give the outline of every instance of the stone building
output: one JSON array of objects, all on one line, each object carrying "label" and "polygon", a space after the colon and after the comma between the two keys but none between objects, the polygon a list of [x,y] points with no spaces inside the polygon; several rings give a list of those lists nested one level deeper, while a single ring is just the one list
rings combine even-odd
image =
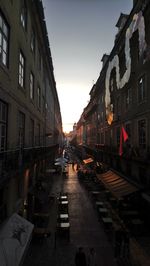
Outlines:
[{"label": "stone building", "polygon": [[44,14],[42,1],[22,0],[2,0],[0,3],[0,223],[8,217],[14,212],[18,212],[23,215],[26,209],[27,217],[31,215],[31,211],[33,208],[33,196],[31,192],[40,173],[43,172],[46,166],[46,160],[50,163],[54,159],[62,140],[62,125],[60,109],[53,69],[53,65]]},{"label": "stone building", "polygon": [[[99,161],[106,163],[110,167],[129,179],[131,181],[148,192],[150,187],[150,91],[149,93],[150,78],[149,74],[150,68],[150,33],[149,29],[150,23],[149,19],[150,11],[150,5],[149,1],[134,1],[133,7],[129,15],[121,14],[117,23],[118,32],[115,37],[114,46],[109,56],[104,54],[102,61],[103,62],[102,69],[98,78],[90,93],[91,97],[90,102],[84,110],[81,116],[84,117],[84,123],[77,123],[77,128],[84,125],[86,138],[82,144],[94,151],[98,152]],[[122,140],[122,155],[118,154],[121,143],[121,132],[122,126],[128,135],[128,139],[125,141]],[[79,134],[79,129],[77,134]]]}]

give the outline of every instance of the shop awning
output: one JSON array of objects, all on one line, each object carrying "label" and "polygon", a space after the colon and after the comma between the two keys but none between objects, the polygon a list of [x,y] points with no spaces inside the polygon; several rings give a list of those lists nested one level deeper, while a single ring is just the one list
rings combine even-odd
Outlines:
[{"label": "shop awning", "polygon": [[98,176],[98,177],[104,184],[109,191],[113,193],[112,194],[118,198],[120,198],[128,195],[134,192],[138,191],[138,188],[130,183],[126,180],[117,174],[110,170],[105,173],[96,175]]},{"label": "shop awning", "polygon": [[3,226],[0,231],[0,265],[3,266],[17,266],[21,265],[24,256],[27,248],[31,239],[31,237],[34,225],[16,213],[14,213]]},{"label": "shop awning", "polygon": [[94,161],[92,158],[86,158],[88,159],[84,159],[83,162],[86,164],[90,163]]}]

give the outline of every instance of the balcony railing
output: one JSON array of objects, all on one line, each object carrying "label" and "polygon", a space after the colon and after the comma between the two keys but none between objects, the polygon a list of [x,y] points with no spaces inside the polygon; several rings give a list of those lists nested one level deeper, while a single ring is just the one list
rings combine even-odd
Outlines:
[{"label": "balcony railing", "polygon": [[1,182],[11,176],[10,174],[13,172],[17,172],[21,171],[28,165],[33,165],[34,163],[44,159],[44,160],[49,157],[52,151],[57,148],[58,144],[54,144],[50,146],[43,146],[31,147],[20,149],[6,151],[0,152],[0,182]]}]

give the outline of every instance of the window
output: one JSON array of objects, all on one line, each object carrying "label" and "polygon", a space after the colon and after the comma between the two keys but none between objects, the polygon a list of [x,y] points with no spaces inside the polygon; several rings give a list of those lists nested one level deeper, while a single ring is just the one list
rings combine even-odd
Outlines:
[{"label": "window", "polygon": [[29,86],[30,92],[29,90],[30,98],[32,101],[34,98],[34,77],[32,73],[30,73],[30,82]]},{"label": "window", "polygon": [[19,85],[23,88],[24,88],[25,82],[25,58],[22,52],[20,50],[19,59]]},{"label": "window", "polygon": [[103,123],[104,115],[102,111],[100,116],[101,118],[100,122],[101,120],[101,123]]},{"label": "window", "polygon": [[8,25],[6,21],[2,15],[0,11],[0,61],[3,65],[8,66],[8,53],[9,37],[9,29]]},{"label": "window", "polygon": [[131,100],[131,90],[132,89],[128,88],[125,93],[125,107],[128,108],[130,104]]},{"label": "window", "polygon": [[120,96],[117,96],[116,99],[116,114],[118,119],[120,118],[119,115],[120,117],[121,105],[121,100]]},{"label": "window", "polygon": [[114,80],[112,78],[110,81],[110,91],[113,92],[114,88]]},{"label": "window", "polygon": [[31,40],[30,44],[31,50],[34,54],[35,52],[35,35],[34,31],[32,31],[31,36]]},{"label": "window", "polygon": [[141,77],[138,82],[138,99],[139,103],[145,100],[146,96],[145,80],[145,75]]},{"label": "window", "polygon": [[40,145],[40,124],[37,124],[37,144]]},{"label": "window", "polygon": [[25,1],[22,1],[21,11],[20,18],[21,24],[24,29],[28,28],[27,27],[27,9]]},{"label": "window", "polygon": [[39,110],[41,107],[41,90],[38,86],[37,93],[37,103]]},{"label": "window", "polygon": [[25,117],[24,113],[20,112],[19,111],[19,116],[18,131],[18,140],[19,146],[21,149],[24,145],[25,130]]},{"label": "window", "polygon": [[140,120],[138,122],[138,132],[139,146],[140,147],[144,149],[146,148],[146,120],[144,119]]},{"label": "window", "polygon": [[6,144],[7,128],[7,104],[1,101],[0,102],[0,151],[2,151],[6,150]]},{"label": "window", "polygon": [[102,131],[100,134],[100,143],[103,144],[104,144],[104,133]]},{"label": "window", "polygon": [[30,129],[29,142],[32,148],[34,145],[34,120],[32,119],[30,119]]},{"label": "window", "polygon": [[42,95],[42,110],[44,114],[46,111],[46,104],[45,97],[46,96]]},{"label": "window", "polygon": [[120,144],[120,127],[117,127],[116,130],[116,136],[117,146],[121,145]]},{"label": "window", "polygon": [[40,72],[42,69],[42,58],[41,53],[39,48],[38,51],[38,68]]},{"label": "window", "polygon": [[126,125],[126,131],[128,135],[129,140],[131,136],[131,124],[129,123],[127,124]]}]

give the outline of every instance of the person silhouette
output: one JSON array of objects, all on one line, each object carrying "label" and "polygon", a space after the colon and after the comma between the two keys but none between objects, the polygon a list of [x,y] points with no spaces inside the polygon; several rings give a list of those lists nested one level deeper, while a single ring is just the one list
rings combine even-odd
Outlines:
[{"label": "person silhouette", "polygon": [[75,259],[75,265],[78,266],[87,266],[86,259],[86,258],[83,247],[79,247],[78,251],[76,252]]},{"label": "person silhouette", "polygon": [[88,266],[96,266],[97,265],[96,262],[96,253],[94,249],[95,248],[91,248],[89,249],[88,262]]}]

